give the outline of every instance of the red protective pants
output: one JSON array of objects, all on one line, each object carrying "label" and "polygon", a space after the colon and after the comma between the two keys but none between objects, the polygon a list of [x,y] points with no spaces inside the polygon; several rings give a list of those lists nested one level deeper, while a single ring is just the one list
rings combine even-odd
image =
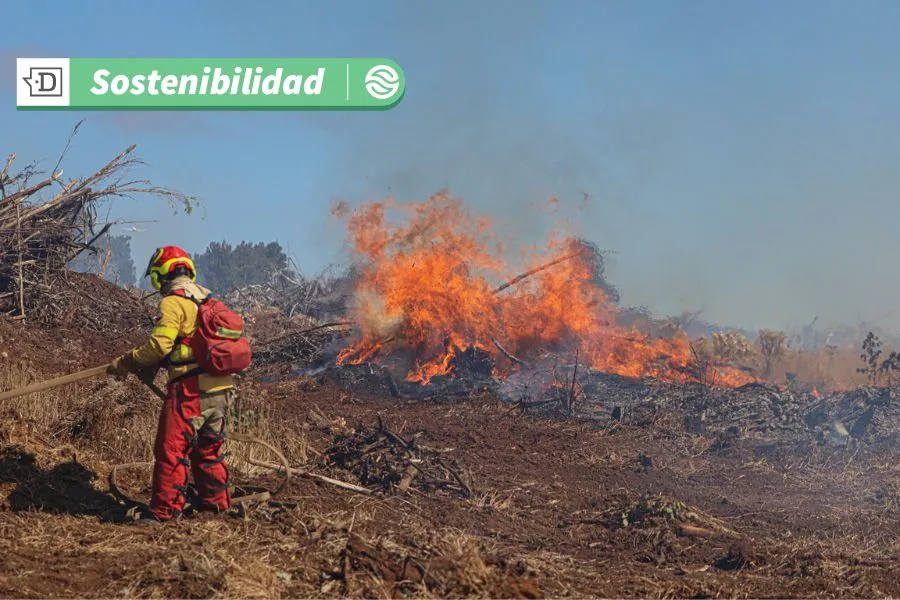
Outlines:
[{"label": "red protective pants", "polygon": [[228,406],[231,399],[230,391],[201,396],[196,376],[174,382],[168,388],[168,396],[164,403],[160,416],[154,448],[153,489],[150,506],[152,512],[158,519],[167,520],[180,516],[185,506],[190,473],[192,473],[201,509],[224,510],[230,508],[229,480],[227,467],[222,454]]}]

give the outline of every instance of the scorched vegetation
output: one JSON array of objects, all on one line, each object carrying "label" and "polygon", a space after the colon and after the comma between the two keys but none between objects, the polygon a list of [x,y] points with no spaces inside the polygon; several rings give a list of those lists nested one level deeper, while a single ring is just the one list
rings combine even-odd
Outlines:
[{"label": "scorched vegetation", "polygon": [[[177,523],[149,529],[122,523],[126,506],[111,493],[107,478],[115,465],[150,461],[159,400],[138,382],[98,378],[0,403],[0,594],[12,597],[762,597],[891,597],[899,595],[900,473],[897,466],[900,413],[893,386],[897,359],[880,331],[838,332],[814,344],[808,332],[698,330],[696,318],[663,318],[621,304],[597,246],[561,230],[541,249],[504,253],[489,220],[468,214],[461,199],[444,192],[418,203],[377,202],[336,211],[347,223],[353,263],[312,278],[299,274],[276,245],[210,244],[206,256],[251,255],[260,263],[255,281],[210,268],[216,291],[246,315],[255,353],[254,366],[239,380],[240,398],[230,419],[231,430],[259,437],[284,453],[293,474],[287,488],[224,515],[192,514]],[[0,320],[0,387],[5,390],[100,364],[144,339],[155,307],[143,290],[120,287],[96,274],[71,272],[65,265],[104,239],[94,204],[135,185],[100,182],[127,161],[128,151],[92,177],[70,181],[54,174],[36,184],[30,175],[2,171],[0,297],[7,315]],[[235,486],[244,493],[276,489],[281,479],[266,451],[228,441]],[[126,470],[117,482],[129,496],[147,498],[150,469]]]}]

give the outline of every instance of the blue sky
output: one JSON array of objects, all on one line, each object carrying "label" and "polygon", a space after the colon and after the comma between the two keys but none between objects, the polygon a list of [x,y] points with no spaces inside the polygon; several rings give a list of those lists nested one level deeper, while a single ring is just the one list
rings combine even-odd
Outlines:
[{"label": "blue sky", "polygon": [[[133,142],[148,165],[135,173],[201,198],[205,207],[195,217],[178,216],[147,198],[116,201],[113,216],[158,221],[132,237],[136,265],[158,244],[175,243],[197,252],[213,240],[280,241],[309,274],[340,258],[343,232],[328,211],[334,199],[356,202],[390,196],[416,201],[446,186],[473,210],[495,216],[522,242],[538,241],[550,221],[534,206],[556,193],[570,209],[576,228],[612,254],[610,274],[626,301],[664,312],[703,309],[705,318],[747,327],[784,327],[819,318],[827,322],[869,319],[900,329],[898,255],[900,251],[900,3],[887,1],[641,2],[491,0],[487,2],[265,2],[252,9],[247,2],[17,2],[3,8],[6,21],[34,26],[4,27],[0,42],[0,151],[52,167],[75,121],[87,118],[64,164],[67,176],[86,175]],[[12,85],[16,56],[234,57],[383,56],[396,60],[406,70],[407,92],[399,107],[385,113],[17,113]],[[577,211],[584,191],[593,197],[588,209]]]}]

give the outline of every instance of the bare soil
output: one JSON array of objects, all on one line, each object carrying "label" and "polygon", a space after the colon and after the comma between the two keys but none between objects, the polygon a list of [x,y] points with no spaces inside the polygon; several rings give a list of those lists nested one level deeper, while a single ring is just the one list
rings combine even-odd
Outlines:
[{"label": "bare soil", "polygon": [[[0,595],[7,597],[727,597],[900,597],[900,451],[852,443],[842,446],[796,443],[770,444],[739,435],[731,437],[686,431],[678,419],[657,419],[638,426],[532,416],[487,394],[460,400],[405,400],[345,390],[298,376],[275,382],[252,374],[241,382],[242,427],[280,446],[295,466],[350,483],[370,485],[377,493],[361,494],[297,475],[275,499],[232,514],[192,514],[175,523],[144,526],[121,522],[123,508],[108,493],[106,478],[113,464],[149,459],[158,402],[135,382],[93,381],[53,394],[0,407]],[[145,335],[139,328],[105,337],[86,323],[68,328],[0,322],[0,336],[8,382],[47,377],[101,364]],[[372,473],[390,472],[396,455],[372,450],[365,462],[346,460],[348,444],[377,430],[380,423],[432,462],[423,466],[446,475],[447,486],[416,474],[404,492],[395,483],[373,484]],[[147,500],[150,471],[135,471],[124,480],[132,493]],[[274,474],[239,472],[234,475],[242,485],[271,486],[279,479]],[[237,442],[228,442],[237,464],[247,455]],[[456,486],[451,468],[466,484]]]}]

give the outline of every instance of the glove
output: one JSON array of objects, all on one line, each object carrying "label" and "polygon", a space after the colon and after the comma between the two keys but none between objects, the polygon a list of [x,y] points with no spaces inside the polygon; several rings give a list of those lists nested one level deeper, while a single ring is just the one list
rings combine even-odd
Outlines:
[{"label": "glove", "polygon": [[139,366],[134,371],[137,378],[144,384],[149,384],[154,383],[158,369],[158,366]]},{"label": "glove", "polygon": [[136,371],[137,367],[130,353],[127,353],[113,360],[107,369],[107,373],[113,376],[117,379],[121,381],[126,379],[128,374]]}]

